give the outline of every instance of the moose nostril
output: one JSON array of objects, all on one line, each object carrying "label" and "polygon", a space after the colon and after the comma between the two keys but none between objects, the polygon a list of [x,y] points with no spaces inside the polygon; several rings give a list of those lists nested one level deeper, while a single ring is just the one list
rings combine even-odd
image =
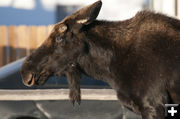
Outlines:
[{"label": "moose nostril", "polygon": [[29,74],[27,78],[24,79],[27,79],[23,81],[26,86],[30,87],[34,85],[34,79],[32,74]]},{"label": "moose nostril", "polygon": [[31,85],[32,81],[32,78],[28,79],[28,83],[27,81],[28,85]]}]

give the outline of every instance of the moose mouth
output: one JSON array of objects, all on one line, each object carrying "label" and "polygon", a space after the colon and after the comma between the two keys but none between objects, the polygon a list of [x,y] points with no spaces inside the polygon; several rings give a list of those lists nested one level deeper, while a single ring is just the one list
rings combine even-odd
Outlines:
[{"label": "moose mouth", "polygon": [[38,74],[32,73],[34,74],[29,74],[28,79],[27,77],[27,82],[24,82],[25,85],[29,87],[31,87],[35,85],[44,85],[47,81],[50,76],[48,73],[43,72],[43,73]]}]

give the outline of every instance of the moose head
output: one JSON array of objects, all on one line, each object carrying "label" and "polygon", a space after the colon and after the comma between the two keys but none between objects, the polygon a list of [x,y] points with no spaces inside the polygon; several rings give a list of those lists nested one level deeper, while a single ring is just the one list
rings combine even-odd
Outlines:
[{"label": "moose head", "polygon": [[41,46],[31,53],[31,55],[27,57],[22,66],[21,71],[23,82],[26,86],[41,85],[42,85],[47,81],[50,76],[55,75],[65,75],[66,77],[66,72],[70,70],[78,69],[78,62],[79,58],[88,53],[88,45],[86,40],[87,40],[84,27],[88,26],[89,25],[95,20],[98,15],[101,8],[102,2],[98,1],[93,4],[83,8],[69,16],[68,16],[61,21],[55,25],[51,33]]}]

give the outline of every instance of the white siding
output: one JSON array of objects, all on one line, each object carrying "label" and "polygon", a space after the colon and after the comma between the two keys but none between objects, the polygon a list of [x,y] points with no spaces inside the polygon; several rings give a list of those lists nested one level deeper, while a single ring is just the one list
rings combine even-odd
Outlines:
[{"label": "white siding", "polygon": [[153,0],[153,9],[158,12],[160,12],[166,14],[170,16],[175,16],[175,0]]}]

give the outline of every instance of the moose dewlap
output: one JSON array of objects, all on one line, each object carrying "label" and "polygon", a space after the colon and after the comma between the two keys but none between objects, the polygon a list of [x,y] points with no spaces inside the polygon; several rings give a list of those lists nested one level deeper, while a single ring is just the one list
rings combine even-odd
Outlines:
[{"label": "moose dewlap", "polygon": [[69,16],[55,25],[52,32],[42,45],[28,56],[24,62],[21,71],[23,83],[28,86],[39,85],[43,85],[51,75],[66,76],[70,90],[69,96],[71,101],[80,103],[81,98],[80,89],[80,85],[81,75],[84,74],[99,80],[102,80],[108,83],[117,93],[117,95],[122,105],[137,113],[141,114],[143,119],[164,119],[164,112],[165,108],[164,104],[169,103],[180,103],[180,21],[162,14],[145,11],[138,12],[133,18],[123,21],[119,21],[113,22],[96,20],[102,5],[102,1],[98,1],[93,4],[83,8]]}]

